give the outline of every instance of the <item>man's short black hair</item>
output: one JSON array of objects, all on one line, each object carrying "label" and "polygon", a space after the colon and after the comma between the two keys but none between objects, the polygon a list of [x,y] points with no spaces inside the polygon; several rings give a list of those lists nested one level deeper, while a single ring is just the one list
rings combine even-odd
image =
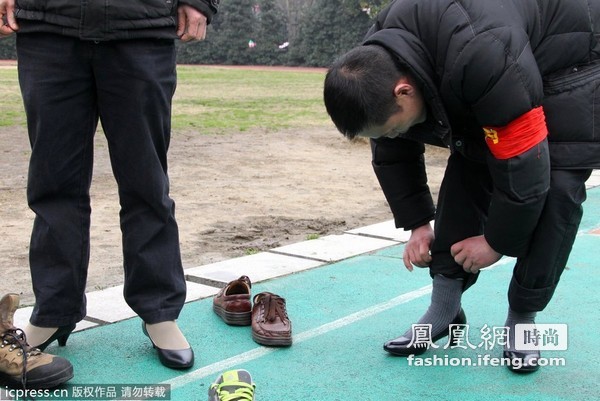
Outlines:
[{"label": "man's short black hair", "polygon": [[344,135],[351,139],[361,132],[370,127],[384,124],[392,114],[398,110],[398,106],[395,101],[394,90],[396,83],[404,74],[394,61],[390,53],[382,47],[373,45],[368,45],[355,48],[337,59],[328,70],[325,80],[324,89],[324,100],[327,111],[338,130]]}]

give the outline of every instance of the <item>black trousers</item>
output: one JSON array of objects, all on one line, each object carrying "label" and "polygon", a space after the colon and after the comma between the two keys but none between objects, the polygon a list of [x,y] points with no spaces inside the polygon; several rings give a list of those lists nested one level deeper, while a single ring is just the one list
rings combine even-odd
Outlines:
[{"label": "black trousers", "polygon": [[[586,198],[585,182],[593,171],[588,169],[576,170],[564,170],[552,169],[551,174],[551,185],[542,214],[533,236],[527,256],[517,259],[508,291],[508,298],[511,309],[518,312],[531,312],[543,310],[551,300],[572,249],[583,213],[582,204]],[[491,177],[485,164],[472,161],[456,152],[450,156],[440,191],[435,221],[435,239],[432,245],[432,262],[430,266],[430,275],[441,274],[454,278],[465,279],[465,290],[476,282],[478,275],[465,272],[454,260],[450,253],[450,247],[455,243],[469,237],[481,235],[485,224],[493,186]]]},{"label": "black trousers", "polygon": [[175,47],[172,40],[138,40],[96,43],[58,35],[36,34],[17,34],[18,73],[27,117],[28,131],[32,150],[29,169],[27,195],[29,206],[35,213],[30,250],[30,266],[36,303],[31,318],[33,324],[44,327],[53,327],[75,323],[86,315],[85,291],[89,259],[91,206],[89,193],[93,164],[93,139],[99,119],[107,138],[112,168],[118,185],[124,266],[124,297],[131,308],[147,323],[177,319],[185,299],[186,288],[180,254],[178,229],[174,214],[175,205],[169,194],[169,182],[167,172],[167,154],[170,138],[171,104],[176,85]]}]

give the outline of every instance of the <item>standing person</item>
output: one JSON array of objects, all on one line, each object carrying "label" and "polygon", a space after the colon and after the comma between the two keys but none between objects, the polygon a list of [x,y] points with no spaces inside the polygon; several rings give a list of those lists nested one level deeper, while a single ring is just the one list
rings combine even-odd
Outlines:
[{"label": "standing person", "polygon": [[218,9],[219,0],[136,0],[115,2],[63,0],[0,0],[0,14],[3,18],[2,34],[17,33],[18,70],[32,151],[30,161],[27,191],[28,204],[35,214],[30,251],[30,266],[36,303],[28,325],[25,330],[29,344],[43,349],[56,339],[63,346],[76,324],[86,315],[85,287],[89,260],[91,207],[89,191],[92,175],[94,134],[99,120],[107,138],[113,172],[118,185],[125,274],[124,296],[128,304],[143,319],[143,330],[157,350],[161,363],[170,368],[190,368],[194,361],[193,350],[176,324],[186,293],[173,200],[169,196],[169,182],[167,172],[167,153],[170,140],[172,99],[176,84],[175,38],[187,41],[204,39],[207,25]]},{"label": "standing person", "polygon": [[[373,166],[398,227],[412,232],[404,251],[405,268],[428,267],[433,281],[431,304],[418,323],[430,326],[430,339],[435,341],[449,335],[449,324],[467,322],[461,307],[461,294],[475,282],[480,270],[496,262],[503,255],[518,257],[508,289],[508,315],[505,324],[513,334],[516,323],[534,323],[534,317],[549,304],[570,253],[582,216],[582,204],[586,197],[585,183],[594,168],[600,167],[600,137],[595,133],[600,111],[595,105],[597,82],[600,77],[600,0],[427,0],[396,0],[380,13],[362,45],[342,56],[331,66],[325,79],[324,98],[328,112],[339,131],[348,137],[362,136],[371,138]],[[424,143],[446,147],[451,151],[435,211],[424,166]],[[537,370],[540,351],[517,351],[511,334],[503,354],[512,361],[511,370],[522,372]],[[387,342],[383,347],[390,353],[403,356],[425,352],[415,343],[411,329],[400,337]],[[435,230],[429,225],[435,219]]]}]

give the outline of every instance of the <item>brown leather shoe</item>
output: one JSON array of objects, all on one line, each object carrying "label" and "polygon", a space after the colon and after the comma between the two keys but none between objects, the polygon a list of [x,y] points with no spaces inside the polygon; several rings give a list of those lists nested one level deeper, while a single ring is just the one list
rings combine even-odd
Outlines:
[{"label": "brown leather shoe", "polygon": [[251,280],[246,276],[241,276],[239,279],[231,281],[222,289],[217,294],[213,299],[213,310],[219,316],[229,325],[247,326],[251,325],[252,307],[250,300]]},{"label": "brown leather shoe", "polygon": [[292,343],[292,326],[287,314],[285,299],[275,294],[268,292],[263,292],[258,294],[254,298],[254,305],[252,311],[252,337],[254,341],[262,345],[275,346],[290,346]]}]

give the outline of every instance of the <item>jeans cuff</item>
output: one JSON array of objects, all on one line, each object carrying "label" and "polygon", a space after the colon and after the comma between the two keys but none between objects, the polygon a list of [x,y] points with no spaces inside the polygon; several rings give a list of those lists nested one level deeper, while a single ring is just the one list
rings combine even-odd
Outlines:
[{"label": "jeans cuff", "polygon": [[508,293],[509,306],[513,311],[521,313],[536,312],[542,311],[547,305],[551,299],[556,289],[557,285],[534,289],[526,288],[519,284],[514,276],[513,276],[510,283]]}]

